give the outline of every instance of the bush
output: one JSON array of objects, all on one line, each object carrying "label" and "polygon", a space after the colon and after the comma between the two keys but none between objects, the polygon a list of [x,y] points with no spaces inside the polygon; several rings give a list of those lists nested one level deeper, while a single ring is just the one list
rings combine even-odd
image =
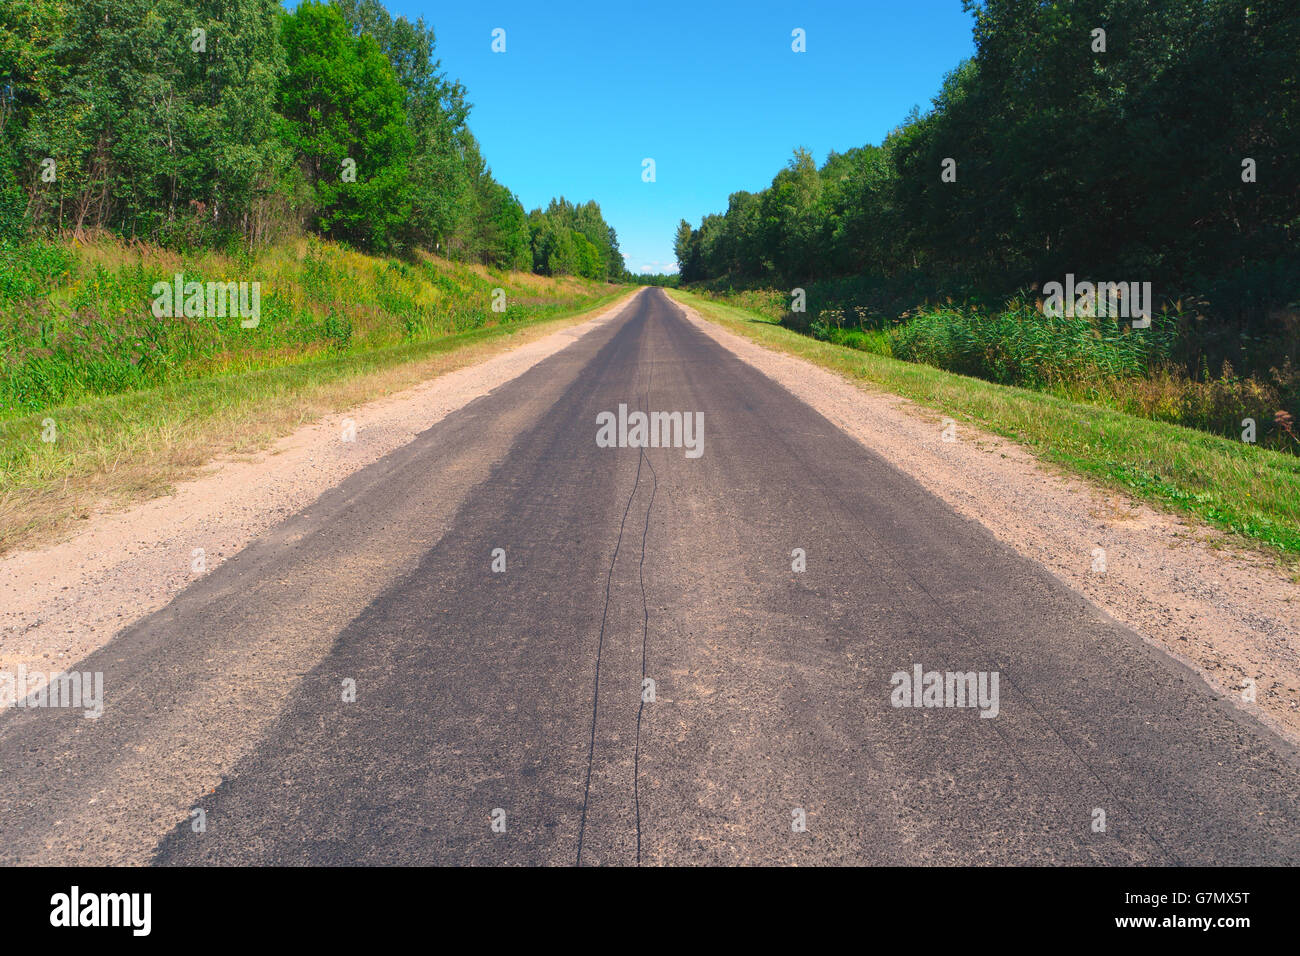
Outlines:
[{"label": "bush", "polygon": [[26,203],[15,174],[17,165],[13,158],[11,150],[6,143],[0,142],[0,242],[18,239],[26,232],[24,217]]},{"label": "bush", "polygon": [[1004,384],[1040,388],[1106,379],[1138,377],[1169,362],[1176,341],[1179,317],[1165,312],[1152,317],[1150,329],[1135,329],[1125,320],[1054,317],[1046,315],[1036,306],[1014,301],[998,313],[948,308],[917,313],[889,332],[893,356]]},{"label": "bush", "polygon": [[341,351],[345,350],[350,346],[353,332],[352,322],[345,317],[338,317],[332,308],[324,321],[322,330],[324,338],[329,342],[331,348]]}]

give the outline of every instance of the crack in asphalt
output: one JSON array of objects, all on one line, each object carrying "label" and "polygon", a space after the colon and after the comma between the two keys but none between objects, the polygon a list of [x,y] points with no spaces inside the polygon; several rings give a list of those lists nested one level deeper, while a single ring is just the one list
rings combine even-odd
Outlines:
[{"label": "crack in asphalt", "polygon": [[[644,572],[647,539],[651,513],[657,491],[657,474],[643,448],[640,455],[651,471],[653,482],[650,499],[647,505],[639,566],[639,575],[643,608],[643,638],[642,643],[641,694],[637,715],[634,754],[634,797],[637,845],[636,862],[640,865],[642,840],[639,794],[639,758],[642,722],[645,702],[645,688],[648,635],[648,604],[645,587]],[[649,403],[650,385],[648,381],[646,392],[646,403],[648,411]],[[651,382],[653,375],[653,369],[651,369]]]},{"label": "crack in asphalt", "polygon": [[598,712],[600,669],[606,625],[610,603],[613,576],[621,546],[625,524],[639,485],[643,455],[638,458],[636,477],[625,508],[607,575],[604,606],[598,640],[593,691],[591,733],[578,841],[576,865],[581,866],[585,827],[589,802],[590,786],[594,760],[594,751]]},{"label": "crack in asphalt", "polygon": [[[650,520],[657,489],[657,474],[643,448],[639,450],[636,476],[624,512],[614,552],[607,575],[605,599],[597,650],[593,691],[592,724],[577,851],[576,865],[581,866],[594,757],[595,734],[598,720],[599,680],[605,630],[612,593],[612,578],[620,551],[625,524],[639,489],[643,463],[650,470],[653,483],[646,509],[638,568],[643,614],[640,699],[637,714],[634,749],[633,774],[633,792],[635,812],[636,862],[641,863],[642,836],[639,795],[639,753],[645,701],[644,686],[647,670],[648,626],[648,604],[645,586],[644,569]],[[638,401],[638,408],[648,413],[653,370],[646,384],[644,402]]]},{"label": "crack in asphalt", "polygon": [[594,750],[598,711],[600,669],[605,629],[610,602],[612,579],[621,544],[625,523],[640,480],[641,462],[639,458],[636,478],[625,509],[616,545],[607,576],[605,599],[596,657],[592,712],[591,733],[578,841],[576,865],[581,866],[583,842],[584,838],[594,757]]}]

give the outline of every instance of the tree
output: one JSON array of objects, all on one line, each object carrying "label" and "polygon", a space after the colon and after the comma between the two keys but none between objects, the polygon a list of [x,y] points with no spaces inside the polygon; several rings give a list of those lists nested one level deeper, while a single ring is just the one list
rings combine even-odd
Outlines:
[{"label": "tree", "polygon": [[532,268],[531,239],[526,215],[519,201],[508,189],[489,179],[484,188],[482,227],[480,242],[483,259],[487,263],[514,270],[528,270]]},{"label": "tree", "polygon": [[411,213],[407,223],[407,242],[464,258],[479,258],[482,251],[475,234],[479,228],[484,190],[477,183],[485,170],[477,144],[466,124],[470,108],[462,84],[448,81],[434,57],[436,42],[434,31],[420,18],[413,23],[403,17],[393,18],[377,0],[332,0],[356,35],[368,34],[374,38],[388,58],[405,93],[405,109],[413,144],[410,162]]},{"label": "tree", "polygon": [[694,273],[693,252],[692,242],[693,238],[693,230],[688,221],[682,219],[679,223],[674,240],[674,253],[683,281],[690,281],[696,277]]},{"label": "tree", "polygon": [[412,209],[406,164],[413,149],[404,108],[405,95],[390,64],[370,35],[352,36],[341,13],[332,6],[308,0],[284,17],[282,34],[287,63],[280,99],[285,141],[300,158],[301,168],[314,193],[317,210],[315,225],[322,233],[381,250],[396,249]]}]

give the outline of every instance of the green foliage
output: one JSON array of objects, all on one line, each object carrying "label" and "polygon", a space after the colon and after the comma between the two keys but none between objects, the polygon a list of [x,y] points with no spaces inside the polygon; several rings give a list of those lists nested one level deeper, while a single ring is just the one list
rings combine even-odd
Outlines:
[{"label": "green foliage", "polygon": [[[15,90],[4,127],[19,159],[14,175],[29,197],[27,210],[32,226],[77,232],[100,228],[175,242],[220,241],[223,235],[258,232],[266,200],[287,163],[274,136],[274,99],[279,78],[278,5],[274,0],[188,1],[178,0],[49,0],[19,4],[11,29],[0,30],[0,83]],[[196,53],[193,29],[206,30],[206,48]]]},{"label": "green foliage", "polygon": [[598,204],[592,201],[577,206],[562,197],[551,202],[545,211],[538,209],[528,214],[534,270],[543,275],[578,275],[588,278],[621,281],[627,272],[614,229],[605,222]]},{"label": "green foliage", "polygon": [[1108,319],[1085,319],[1044,316],[1033,303],[1013,302],[1006,308],[992,313],[977,309],[941,309],[921,312],[889,331],[891,355],[999,383],[1038,388],[1103,379],[1138,377],[1166,365],[1172,353],[1179,317],[1164,313],[1153,316],[1150,329],[1133,329],[1129,323]]},{"label": "green foliage", "polygon": [[[238,316],[156,318],[149,309],[154,282],[171,279],[174,258],[150,247],[106,241],[77,245],[36,240],[18,244],[0,242],[0,374],[0,417],[43,410],[91,397],[121,393],[242,370],[320,360],[337,353],[357,353],[547,316],[603,294],[606,286],[587,282],[541,283],[530,277],[482,275],[482,270],[422,256],[408,262],[370,257],[313,239],[296,245],[264,248],[251,256],[200,255],[185,264],[186,281],[224,281],[245,277],[261,283],[261,316],[256,330],[244,329]],[[506,312],[491,311],[493,288],[506,289]]]},{"label": "green foliage", "polygon": [[404,17],[393,18],[377,0],[332,0],[355,36],[372,36],[393,67],[404,94],[405,118],[411,135],[412,149],[409,166],[411,208],[404,227],[405,242],[464,259],[476,259],[501,265],[502,248],[483,249],[480,228],[484,215],[482,200],[489,197],[493,183],[466,123],[469,111],[464,88],[441,74],[433,57],[436,44],[434,33],[420,18],[413,23]]},{"label": "green foliage", "polygon": [[8,142],[0,141],[0,242],[19,239],[26,230],[26,224],[24,220],[25,200],[17,180],[17,161]]},{"label": "green foliage", "polygon": [[484,189],[482,227],[479,243],[481,247],[483,261],[508,269],[524,271],[532,269],[532,256],[528,220],[518,199],[504,187],[494,182],[488,182]]},{"label": "green foliage", "polygon": [[636,274],[627,273],[622,281],[641,286],[653,286],[667,288],[678,288],[680,276],[676,273],[667,274],[663,273],[640,273]]},{"label": "green foliage", "polygon": [[345,352],[351,344],[353,329],[351,321],[345,317],[339,317],[331,307],[324,321],[322,330],[324,338],[329,341],[331,348]]},{"label": "green foliage", "polygon": [[[1151,281],[1158,297],[1169,303],[1195,292],[1212,321],[1182,353],[1263,373],[1269,365],[1239,344],[1267,333],[1300,298],[1300,19],[1292,5],[1235,0],[1084,0],[1065,4],[1025,0],[966,0],[974,19],[975,56],[949,73],[929,112],[914,111],[882,144],[830,155],[821,168],[801,149],[760,194],[734,193],[725,212],[677,228],[674,245],[684,282],[759,282],[789,289],[843,277],[874,281],[900,298],[913,291],[997,300],[1015,290],[1074,274],[1082,278]],[[940,176],[944,159],[956,160],[956,181],[946,182]],[[1242,182],[1244,158],[1257,164],[1257,182]],[[1107,28],[1106,51],[1094,50],[1093,28]],[[1296,341],[1279,343],[1294,358]]]},{"label": "green foliage", "polygon": [[35,241],[21,244],[0,240],[0,307],[11,307],[21,300],[47,294],[65,275],[72,267],[73,258],[66,246],[53,242]]},{"label": "green foliage", "polygon": [[[6,0],[0,18],[0,238],[30,233],[86,236],[103,229],[180,249],[251,247],[291,238],[304,228],[360,248],[409,254],[423,248],[448,258],[508,269],[534,267],[534,229],[517,198],[494,179],[469,128],[467,91],[441,73],[433,30],[423,21],[392,16],[378,0],[307,0],[288,12],[278,0]],[[622,280],[624,269],[616,238],[593,202],[576,208],[561,201],[563,228],[572,233],[552,264],[543,256],[548,272]],[[56,175],[44,178],[48,158]]]},{"label": "green foliage", "polygon": [[398,234],[411,212],[406,164],[413,147],[404,109],[404,93],[391,66],[374,39],[366,34],[354,37],[337,8],[308,0],[284,18],[282,35],[287,66],[278,106],[284,119],[284,140],[300,158],[304,174],[314,193],[317,212],[315,227],[323,234],[338,237],[364,247],[385,250],[398,246]]}]

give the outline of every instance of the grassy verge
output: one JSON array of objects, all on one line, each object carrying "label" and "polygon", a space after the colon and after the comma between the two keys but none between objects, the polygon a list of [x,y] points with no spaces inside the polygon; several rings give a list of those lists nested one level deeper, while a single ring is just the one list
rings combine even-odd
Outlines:
[{"label": "grassy verge", "polygon": [[[118,507],[162,493],[221,454],[251,454],[316,418],[387,395],[577,322],[628,292],[625,288],[563,280],[559,282],[515,274],[507,277],[476,276],[477,284],[530,286],[535,307],[500,321],[458,331],[449,327],[386,338],[378,334],[385,317],[374,314],[372,346],[351,343],[347,349],[305,349],[290,356],[276,349],[262,354],[232,354],[201,376],[190,372],[152,387],[134,388],[107,395],[79,395],[74,401],[27,410],[14,408],[0,419],[0,552],[38,543],[98,509]],[[390,315],[400,329],[403,317]]]},{"label": "grassy verge", "polygon": [[1201,520],[1293,560],[1300,552],[1300,458],[1183,427],[1149,420],[1039,392],[995,384],[810,338],[780,326],[773,318],[672,289],[668,294],[691,306],[709,320],[765,346],[804,358],[850,379],[881,388],[1024,445],[1045,461]]},{"label": "grassy verge", "polygon": [[[526,321],[582,305],[607,291],[603,283],[495,270],[421,254],[408,261],[371,256],[314,238],[232,254],[211,248],[184,255],[156,247],[103,237],[87,242],[33,242],[0,245],[0,418],[68,405],[96,397],[448,336],[482,327]],[[240,283],[259,290],[260,316],[247,328],[224,299],[201,295],[204,283]],[[199,294],[159,303],[154,286],[174,287],[178,275]]]}]

